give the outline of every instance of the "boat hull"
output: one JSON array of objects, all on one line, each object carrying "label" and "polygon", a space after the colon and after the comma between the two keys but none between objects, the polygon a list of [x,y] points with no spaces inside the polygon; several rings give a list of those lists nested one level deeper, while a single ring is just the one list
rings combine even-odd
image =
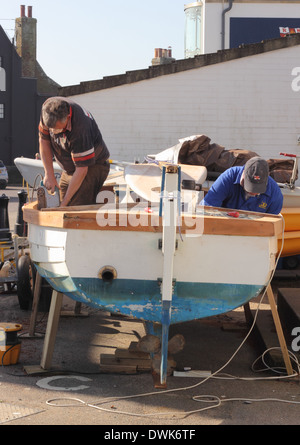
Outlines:
[{"label": "boat hull", "polygon": [[[99,283],[99,279],[77,277],[70,280],[66,283],[67,277],[51,276],[51,273],[42,267],[37,266],[38,271],[49,283],[53,288],[78,301],[93,307],[105,310],[114,313],[120,313],[146,321],[161,323],[162,315],[162,301],[158,281],[140,280],[116,280],[112,283]],[[174,287],[171,310],[171,324],[204,318],[228,312],[244,304],[259,294],[263,286],[255,285],[216,283],[190,283],[178,282]],[[72,291],[69,291],[70,285],[72,285]]]},{"label": "boat hull", "polygon": [[[29,222],[29,238],[31,258],[41,276],[45,277],[54,289],[90,306],[135,317],[146,321],[161,322],[162,310],[162,295],[161,286],[163,274],[163,254],[161,248],[162,231],[159,225],[146,225],[139,219],[140,225],[119,227],[120,220],[114,227],[110,225],[96,228],[92,213],[75,213],[69,212],[40,212],[36,221],[40,224],[32,223],[34,219],[24,211],[24,216]],[[262,221],[266,218],[258,214],[257,220],[243,220],[235,221],[222,213],[220,218],[209,217],[213,225],[200,228],[191,233],[183,227],[177,237],[173,271],[173,290],[171,306],[171,323],[177,323],[228,312],[242,305],[259,294],[267,283],[274,269],[278,250],[278,233],[263,234],[264,228]],[[258,236],[250,235],[253,222],[260,225],[255,229]],[[244,235],[240,234],[247,225],[248,228]],[[279,217],[274,217],[277,223],[281,223]],[[51,216],[52,225],[60,227],[49,227]],[[219,218],[223,220],[223,230]],[[233,232],[231,227],[237,225]]]}]

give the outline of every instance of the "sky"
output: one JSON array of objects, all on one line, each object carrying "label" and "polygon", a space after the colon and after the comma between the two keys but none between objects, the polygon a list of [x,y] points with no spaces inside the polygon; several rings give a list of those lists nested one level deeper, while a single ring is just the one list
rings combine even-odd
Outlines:
[{"label": "sky", "polygon": [[184,5],[193,1],[175,0],[122,0],[26,0],[0,0],[0,24],[10,38],[14,36],[15,19],[20,17],[20,5],[25,5],[25,12],[27,16],[27,7],[32,5],[32,17],[37,19],[37,60],[47,75],[62,86],[74,85],[84,81],[99,79],[108,76],[125,73],[127,71],[148,68],[154,55],[154,49],[172,47],[172,56],[177,59],[184,59],[184,32],[185,22]]}]

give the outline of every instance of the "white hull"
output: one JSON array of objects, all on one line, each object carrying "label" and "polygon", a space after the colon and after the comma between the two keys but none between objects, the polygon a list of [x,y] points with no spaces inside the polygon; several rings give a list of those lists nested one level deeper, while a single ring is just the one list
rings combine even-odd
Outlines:
[{"label": "white hull", "polygon": [[[157,280],[162,274],[163,257],[158,245],[161,234],[157,233],[125,231],[82,231],[50,228],[46,228],[30,224],[29,237],[31,256],[34,262],[41,264],[48,270],[58,275],[63,275],[68,271],[68,276],[80,278],[97,278],[100,269],[107,265],[113,266],[119,279]],[[277,238],[247,236],[203,235],[201,236],[184,236],[182,242],[179,238],[174,260],[174,279],[181,282],[207,283],[211,282],[232,284],[237,283],[242,284],[263,286],[274,267],[277,249]],[[103,248],[99,246],[110,246]]]},{"label": "white hull", "polygon": [[[37,187],[40,183],[45,174],[43,164],[41,160],[22,157],[18,157],[13,161],[24,179],[30,187]],[[57,162],[53,162],[54,172],[58,182],[61,176],[62,169]]]}]

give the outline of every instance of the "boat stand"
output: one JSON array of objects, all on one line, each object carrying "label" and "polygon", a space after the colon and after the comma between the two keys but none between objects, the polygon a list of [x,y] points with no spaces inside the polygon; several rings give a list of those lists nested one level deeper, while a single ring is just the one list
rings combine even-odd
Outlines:
[{"label": "boat stand", "polygon": [[54,290],[53,290],[50,307],[47,326],[42,354],[40,365],[42,369],[46,370],[50,368],[51,366],[58,326],[62,304],[63,294]]},{"label": "boat stand", "polygon": [[280,320],[277,309],[273,292],[270,283],[267,288],[267,294],[275,326],[279,342],[281,348],[286,369],[288,375],[292,375],[294,374],[290,359],[290,358],[287,347]]},{"label": "boat stand", "polygon": [[[57,332],[60,315],[62,306],[63,294],[54,290],[53,290],[51,298],[51,302],[48,317],[47,327],[44,339],[44,342],[40,366],[34,365],[24,367],[24,370],[29,374],[39,374],[50,370],[51,366]],[[34,336],[34,322],[35,316],[33,311],[31,321],[31,333],[32,331]]]},{"label": "boat stand", "polygon": [[[34,374],[47,371],[51,369],[52,360],[56,338],[59,320],[61,315],[65,316],[69,315],[74,316],[87,316],[87,313],[81,313],[81,303],[76,303],[74,312],[68,311],[61,311],[62,307],[63,295],[65,294],[52,290],[51,302],[48,317],[46,332],[44,338],[44,342],[40,366],[35,365],[23,367],[28,374]],[[28,338],[36,338],[42,336],[36,334],[35,331],[36,320],[38,311],[39,298],[41,294],[41,288],[42,278],[37,271],[36,278],[32,310],[30,322]]]},{"label": "boat stand", "polygon": [[[276,332],[281,350],[285,366],[287,373],[290,376],[295,375],[292,367],[290,358],[283,331],[276,304],[271,284],[270,283],[267,287],[266,291],[270,307],[273,320],[275,326]],[[249,303],[244,305],[244,310],[247,322],[248,321],[253,323],[253,319],[250,308]]]}]

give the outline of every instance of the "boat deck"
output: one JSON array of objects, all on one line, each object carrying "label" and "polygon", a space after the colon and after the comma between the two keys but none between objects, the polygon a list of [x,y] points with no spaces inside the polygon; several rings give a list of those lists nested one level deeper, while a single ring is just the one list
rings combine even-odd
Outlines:
[{"label": "boat deck", "polygon": [[[147,207],[147,203],[131,204],[98,204],[86,206],[76,206],[52,208],[37,210],[37,202],[27,204],[23,208],[24,220],[28,223],[42,226],[80,230],[106,230],[139,231],[162,232],[162,219],[159,215],[159,207]],[[180,228],[176,229],[181,233],[208,234],[236,236],[276,236],[280,238],[283,230],[283,221],[281,216],[269,215],[253,212],[235,211],[199,206],[195,214],[181,212]]]}]

